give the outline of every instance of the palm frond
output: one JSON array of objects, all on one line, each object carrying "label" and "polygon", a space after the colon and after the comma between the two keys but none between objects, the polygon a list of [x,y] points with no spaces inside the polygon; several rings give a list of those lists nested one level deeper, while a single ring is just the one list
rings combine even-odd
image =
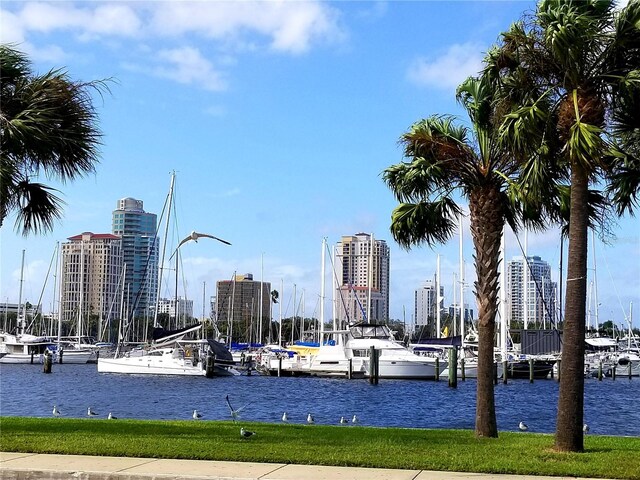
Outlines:
[{"label": "palm frond", "polygon": [[445,243],[457,229],[457,218],[461,211],[458,205],[449,196],[434,202],[402,203],[395,208],[392,213],[390,231],[395,241],[402,247],[406,249],[424,243],[433,246],[439,243]]},{"label": "palm frond", "polygon": [[27,181],[22,181],[16,187],[14,194],[16,195],[18,207],[15,223],[15,228],[20,231],[25,237],[30,233],[42,233],[53,230],[54,225],[54,221],[61,218],[61,209],[64,203],[59,197],[52,193],[58,191],[40,183],[31,183]]}]

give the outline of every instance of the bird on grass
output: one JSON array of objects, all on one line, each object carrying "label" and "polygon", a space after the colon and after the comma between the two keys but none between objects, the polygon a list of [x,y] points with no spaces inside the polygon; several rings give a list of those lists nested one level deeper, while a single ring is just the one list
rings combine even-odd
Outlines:
[{"label": "bird on grass", "polygon": [[202,414],[197,411],[198,410],[193,410],[192,418],[196,420],[202,418]]},{"label": "bird on grass", "polygon": [[348,422],[348,421],[343,415],[340,419],[339,423],[342,424],[347,424]]},{"label": "bird on grass", "polygon": [[354,425],[355,424],[359,423],[359,419],[358,419],[357,415],[354,414],[351,421]]},{"label": "bird on grass", "polygon": [[229,398],[228,394],[226,397],[226,401],[230,411],[231,416],[233,421],[236,422],[240,415],[240,413],[248,404],[245,405],[237,409],[233,408],[229,399]]},{"label": "bird on grass", "polygon": [[98,413],[93,411],[90,406],[89,408],[88,406],[87,412],[87,416],[91,417],[96,416],[98,416]]},{"label": "bird on grass", "polygon": [[286,423],[287,421],[288,423],[288,417],[286,412],[284,412],[281,418],[281,421]]},{"label": "bird on grass", "polygon": [[522,431],[527,431],[529,427],[523,422],[521,421],[519,424],[519,429]]},{"label": "bird on grass", "polygon": [[53,416],[58,417],[62,415],[60,411],[57,407],[58,406],[54,405],[53,410],[52,412]]},{"label": "bird on grass", "polygon": [[116,419],[118,418],[115,416],[110,412],[109,412],[108,417],[109,420]]},{"label": "bird on grass", "polygon": [[248,438],[256,434],[254,433],[256,432],[249,431],[245,429],[243,428],[245,427],[241,427],[240,432],[241,436],[244,438]]},{"label": "bird on grass", "polygon": [[314,417],[313,417],[311,413],[310,412],[307,416],[307,420],[306,420],[308,424],[311,424],[315,423]]},{"label": "bird on grass", "polygon": [[588,433],[590,429],[589,425],[585,423],[583,426],[583,431],[584,433]]}]

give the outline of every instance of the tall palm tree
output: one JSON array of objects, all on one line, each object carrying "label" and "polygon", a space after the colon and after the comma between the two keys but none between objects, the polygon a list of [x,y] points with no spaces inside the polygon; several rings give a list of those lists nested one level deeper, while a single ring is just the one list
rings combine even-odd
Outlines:
[{"label": "tall palm tree", "polygon": [[501,118],[493,107],[493,92],[484,78],[469,78],[458,88],[457,97],[471,119],[471,129],[457,125],[451,116],[432,116],[415,123],[400,139],[406,157],[411,160],[387,168],[383,173],[383,179],[400,203],[392,213],[391,233],[396,241],[405,248],[425,243],[431,246],[446,242],[455,231],[457,217],[461,210],[454,196],[459,194],[468,201],[475,254],[476,282],[475,293],[479,309],[478,329],[479,337],[477,395],[475,434],[479,437],[498,437],[493,381],[495,320],[497,308],[499,253],[502,233],[506,222],[516,231],[522,214],[511,189],[514,184],[510,181],[519,171],[519,161],[500,146],[498,131]]},{"label": "tall palm tree", "polygon": [[488,55],[486,73],[503,100],[517,106],[507,117],[502,127],[502,136],[516,151],[531,153],[537,161],[527,188],[540,194],[548,187],[551,178],[557,188],[568,187],[570,192],[568,237],[569,244],[560,390],[559,394],[555,446],[560,451],[583,451],[584,368],[587,256],[590,185],[605,184],[609,179],[611,197],[621,213],[632,208],[637,200],[638,180],[634,182],[629,175],[640,172],[637,147],[637,131],[627,128],[634,122],[637,130],[640,78],[640,1],[632,0],[622,11],[616,11],[611,0],[542,0],[534,14],[527,16],[502,35],[501,44]]},{"label": "tall palm tree", "polygon": [[66,73],[60,70],[53,70],[43,75],[33,75],[27,56],[10,45],[0,45],[0,92],[2,99],[0,110],[0,228],[9,214],[16,213],[16,229],[26,234],[51,230],[56,219],[60,218],[63,202],[56,194],[56,190],[35,180],[41,175],[64,182],[78,178],[94,171],[97,161],[101,135],[97,127],[97,116],[90,94],[92,90],[102,93],[106,88],[105,82],[79,82],[71,80]]}]

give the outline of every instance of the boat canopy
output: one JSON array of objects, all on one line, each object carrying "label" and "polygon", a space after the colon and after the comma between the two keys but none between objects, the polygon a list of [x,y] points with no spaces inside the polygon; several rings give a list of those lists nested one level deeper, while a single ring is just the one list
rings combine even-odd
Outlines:
[{"label": "boat canopy", "polygon": [[460,347],[462,344],[462,337],[459,335],[457,336],[441,338],[430,338],[422,339],[414,344],[421,346],[427,346],[431,345],[436,346],[447,346]]}]

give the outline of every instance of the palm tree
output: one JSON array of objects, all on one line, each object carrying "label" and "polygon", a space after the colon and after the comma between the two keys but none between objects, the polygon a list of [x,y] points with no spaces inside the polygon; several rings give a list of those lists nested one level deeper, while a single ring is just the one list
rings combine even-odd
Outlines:
[{"label": "palm tree", "polygon": [[[640,80],[640,1],[632,0],[624,10],[616,11],[610,0],[542,0],[534,14],[526,17],[502,35],[501,44],[488,55],[486,73],[504,102],[518,105],[506,118],[500,134],[516,151],[529,153],[534,159],[526,188],[540,195],[552,184],[570,191],[568,236],[569,244],[561,374],[555,446],[559,451],[583,451],[584,346],[590,186],[611,180],[610,193],[620,213],[632,209],[637,199],[639,171],[636,131],[628,128],[634,122],[637,129]],[[628,174],[636,172],[635,184]]]},{"label": "palm tree", "polygon": [[25,235],[51,230],[55,219],[60,218],[63,203],[53,188],[34,181],[40,174],[65,182],[93,172],[98,161],[98,151],[101,135],[97,127],[97,117],[90,94],[91,89],[102,93],[106,88],[103,81],[84,83],[71,80],[66,73],[60,70],[53,70],[43,75],[33,75],[27,56],[10,45],[0,45],[0,93],[2,98],[0,114],[0,228],[9,214],[16,213],[16,228]]},{"label": "palm tree", "polygon": [[478,330],[479,334],[477,394],[475,433],[477,437],[498,437],[493,384],[495,322],[497,307],[499,253],[502,233],[506,222],[516,231],[521,215],[519,204],[513,200],[511,179],[518,174],[519,161],[502,148],[497,134],[501,118],[492,106],[493,92],[484,78],[469,78],[458,89],[456,97],[469,114],[474,143],[469,137],[470,132],[466,127],[456,125],[452,116],[432,116],[417,122],[400,139],[405,155],[410,161],[391,166],[383,172],[383,178],[400,203],[392,213],[391,233],[396,241],[404,248],[425,243],[431,246],[446,242],[455,231],[457,217],[462,210],[453,197],[457,192],[469,202],[471,229],[475,251],[475,265],[477,277],[475,292],[479,310]]}]

